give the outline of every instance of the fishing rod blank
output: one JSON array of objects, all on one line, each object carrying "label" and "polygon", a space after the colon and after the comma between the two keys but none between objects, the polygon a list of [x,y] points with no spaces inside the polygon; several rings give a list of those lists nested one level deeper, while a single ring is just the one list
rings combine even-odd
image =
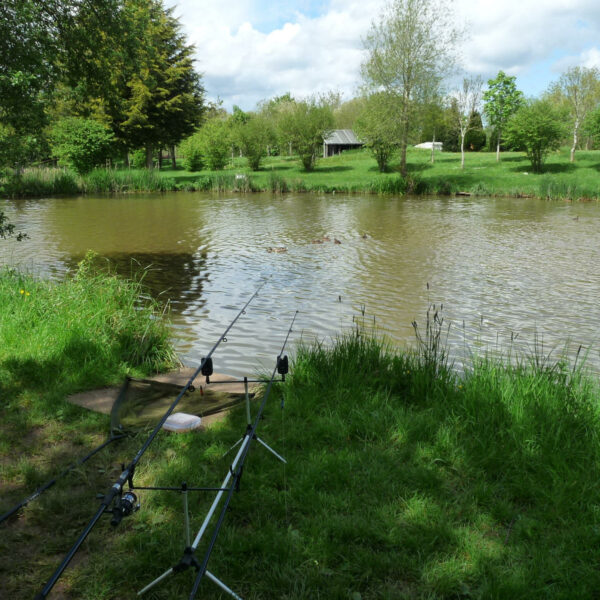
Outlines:
[{"label": "fishing rod blank", "polygon": [[114,516],[111,522],[116,525],[127,513],[123,512],[120,501],[124,486],[128,481],[132,489],[134,472],[139,461],[159,432],[165,422],[198,375],[207,371],[206,366],[212,367],[212,361],[211,357],[221,342],[226,340],[226,335],[251,303],[265,284],[262,283],[230,323],[224,332],[213,346],[208,354],[202,359],[200,364],[153,430],[133,459],[123,471],[118,479],[105,495],[99,508],[71,548],[59,566],[41,591],[34,600],[41,600],[46,598],[64,571],[79,548],[104,513],[115,500],[115,505],[112,511]]},{"label": "fishing rod blank", "polygon": [[126,436],[123,435],[111,436],[111,437],[93,450],[89,454],[68,466],[67,468],[55,477],[40,487],[32,494],[20,502],[4,514],[0,516],[0,524],[9,518],[32,501],[36,499],[55,484],[57,480],[65,476],[74,469],[84,463],[111,443]]},{"label": "fishing rod blank", "polygon": [[[239,488],[244,462],[248,453],[251,442],[255,439],[259,440],[256,431],[277,373],[281,374],[283,380],[288,371],[288,363],[287,356],[282,356],[293,327],[298,312],[296,310],[282,347],[257,414],[253,424],[248,417],[247,429],[241,441],[241,445],[221,485],[221,489],[215,498],[191,546],[185,547],[184,556],[178,564],[170,568],[138,592],[138,596],[143,594],[172,574],[186,569],[192,565],[198,572],[190,598],[194,598],[202,577],[205,575],[234,598],[241,600],[234,592],[207,570],[207,564],[213,549],[234,491]],[[194,554],[225,492],[227,492],[225,503],[221,511],[202,564],[199,563]],[[260,440],[262,445],[268,449],[275,457],[285,463],[285,459],[268,446],[264,441]]]}]

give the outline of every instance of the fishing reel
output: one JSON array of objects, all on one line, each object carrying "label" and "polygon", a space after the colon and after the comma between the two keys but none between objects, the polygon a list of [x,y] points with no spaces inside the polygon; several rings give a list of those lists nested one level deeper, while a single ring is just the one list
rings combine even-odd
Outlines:
[{"label": "fishing reel", "polygon": [[140,509],[140,504],[136,495],[130,490],[129,490],[116,500],[112,512],[113,516],[111,520],[111,525],[115,526],[119,525],[123,518],[129,516]]}]

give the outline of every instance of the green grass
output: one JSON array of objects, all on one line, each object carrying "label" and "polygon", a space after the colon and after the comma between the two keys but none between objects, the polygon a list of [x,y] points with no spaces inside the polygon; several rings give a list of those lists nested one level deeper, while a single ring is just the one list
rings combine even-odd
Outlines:
[{"label": "green grass", "polygon": [[487,152],[467,153],[465,170],[460,169],[460,155],[456,153],[436,153],[435,164],[430,163],[430,151],[410,149],[408,153],[408,177],[401,177],[398,164],[393,162],[388,173],[380,173],[374,160],[367,150],[349,151],[337,156],[319,160],[313,172],[304,172],[297,157],[273,157],[266,159],[260,171],[252,173],[243,158],[236,158],[224,171],[214,172],[209,171],[191,172],[166,168],[160,171],[98,169],[82,178],[62,169],[27,169],[22,179],[6,178],[0,182],[0,196],[9,197],[85,193],[119,193],[143,191],[177,191],[248,192],[265,191],[277,193],[291,192],[401,194],[432,195],[449,195],[462,192],[480,196],[526,196],[567,200],[598,200],[600,196],[600,151],[577,151],[575,164],[569,163],[569,150],[564,148],[549,156],[542,174],[532,174],[530,164],[523,153],[504,152],[500,162],[496,163],[496,154]]},{"label": "green grass", "polygon": [[[451,369],[440,332],[441,323],[429,320],[415,351],[400,352],[359,331],[341,338],[334,345],[299,348],[286,384],[275,389],[259,427],[259,435],[288,458],[286,468],[257,444],[251,449],[239,492],[235,494],[210,563],[210,570],[246,599],[454,599],[458,598],[539,599],[594,598],[600,585],[597,550],[600,539],[600,457],[598,389],[580,370],[539,357],[523,357],[508,364],[499,359],[477,358],[461,377]],[[13,367],[12,356],[33,355],[36,338],[20,320],[21,337],[2,334],[2,382],[11,382],[12,400],[3,409],[0,472],[5,483],[1,507],[5,508],[106,434],[107,418],[66,407],[59,395],[84,385],[83,376],[72,375],[103,354],[101,343],[89,355],[79,352],[40,381]],[[0,595],[17,599],[35,596],[96,508],[95,492],[104,491],[119,475],[121,461],[129,461],[146,438],[143,432],[96,458],[24,510],[20,518],[2,526]],[[102,521],[58,585],[65,598],[133,599],[140,588],[180,559],[184,544],[180,494],[140,492],[143,508],[115,530]],[[137,485],[219,485],[233,456],[221,457],[246,429],[243,408],[204,434],[160,435],[139,464]],[[189,571],[167,579],[148,598],[187,598],[193,577]],[[5,276],[0,298],[10,297],[15,316],[40,292],[23,297],[22,283]],[[194,494],[190,504],[194,533],[199,526],[213,495]],[[224,598],[211,582],[204,581],[199,598]],[[35,350],[62,359],[68,344],[54,350]]]}]

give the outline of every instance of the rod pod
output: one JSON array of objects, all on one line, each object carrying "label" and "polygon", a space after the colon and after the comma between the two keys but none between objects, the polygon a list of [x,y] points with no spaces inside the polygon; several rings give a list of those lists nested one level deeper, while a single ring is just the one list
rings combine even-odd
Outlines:
[{"label": "rod pod", "polygon": [[123,471],[118,479],[108,491],[96,513],[88,523],[67,554],[43,588],[36,596],[34,600],[42,600],[46,598],[70,562],[100,518],[116,498],[120,498],[124,487],[128,481],[133,488],[133,478],[136,466],[141,458],[155,438],[168,418],[200,372],[237,321],[264,286],[264,281],[256,290],[230,323],[223,333],[215,343],[208,354],[202,360],[200,364],[148,437],[133,459]]}]

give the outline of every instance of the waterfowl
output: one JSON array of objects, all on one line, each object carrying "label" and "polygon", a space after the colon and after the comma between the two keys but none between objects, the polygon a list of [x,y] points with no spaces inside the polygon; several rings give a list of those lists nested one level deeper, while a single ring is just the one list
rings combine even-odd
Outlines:
[{"label": "waterfowl", "polygon": [[341,244],[342,242],[336,238],[334,240],[334,244]]},{"label": "waterfowl", "polygon": [[285,247],[268,247],[267,250],[267,252],[272,253],[282,253],[287,252],[287,248]]}]

